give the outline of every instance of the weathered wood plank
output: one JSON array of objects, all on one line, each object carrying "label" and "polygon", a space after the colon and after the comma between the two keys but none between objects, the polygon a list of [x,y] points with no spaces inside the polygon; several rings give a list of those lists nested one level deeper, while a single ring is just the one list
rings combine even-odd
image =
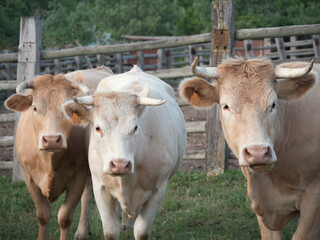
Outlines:
[{"label": "weathered wood plank", "polygon": [[8,80],[10,81],[1,81],[0,84],[0,91],[13,90],[15,90],[17,85],[17,81],[13,80]]},{"label": "weathered wood plank", "polygon": [[204,133],[206,132],[206,128],[205,127],[206,121],[195,121],[193,122],[186,122],[186,125],[187,133]]},{"label": "weathered wood plank", "polygon": [[310,25],[298,25],[279,27],[262,28],[246,29],[241,29],[236,31],[236,39],[238,40],[251,39],[259,39],[273,37],[287,37],[291,36],[310,35],[320,34],[320,24],[312,24]]},{"label": "weathered wood plank", "polygon": [[187,151],[184,156],[183,159],[184,160],[205,160],[205,150],[198,150],[196,151]]},{"label": "weathered wood plank", "polygon": [[1,136],[0,139],[0,147],[9,147],[13,146],[14,142],[14,137],[12,136]]},{"label": "weathered wood plank", "polygon": [[[96,55],[97,54],[110,54],[127,52],[134,51],[148,50],[166,48],[173,47],[182,46],[201,43],[205,43],[210,42],[210,33],[205,33],[207,34],[202,34],[189,36],[185,37],[174,37],[167,39],[167,38],[162,40],[141,42],[110,45],[98,46],[90,47],[92,46],[84,47],[78,47],[70,49],[66,49],[44,52],[42,54],[42,59],[52,59],[66,57],[86,55],[92,54]],[[2,60],[0,57],[0,63]]]},{"label": "weathered wood plank", "polygon": [[11,113],[7,114],[0,114],[0,123],[12,122],[15,121],[15,113]]},{"label": "weathered wood plank", "polygon": [[12,169],[13,167],[13,162],[11,161],[0,161],[0,169],[3,170],[8,169]]}]

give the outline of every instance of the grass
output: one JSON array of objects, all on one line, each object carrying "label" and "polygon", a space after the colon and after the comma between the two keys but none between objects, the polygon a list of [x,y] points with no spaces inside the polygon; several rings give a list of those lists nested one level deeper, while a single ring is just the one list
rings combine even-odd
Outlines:
[{"label": "grass", "polygon": [[[208,177],[202,172],[178,173],[170,182],[165,200],[163,202],[154,222],[150,239],[172,240],[215,239],[219,240],[232,239],[260,239],[260,235],[257,221],[255,215],[250,208],[250,202],[246,194],[246,182],[241,172],[233,170],[214,178]],[[24,183],[16,183],[12,184],[10,179],[6,177],[0,177],[0,240],[32,239],[36,239],[38,231],[38,225],[34,205]],[[59,239],[59,227],[57,221],[57,212],[64,198],[63,194],[56,202],[52,204],[52,215],[50,223],[50,239]],[[94,234],[89,236],[89,239],[103,239],[102,228],[97,208],[94,203],[91,218],[91,229]],[[297,225],[297,219],[285,227],[283,239],[291,239]],[[77,227],[80,210],[79,205],[76,210],[70,232],[69,238],[72,239]],[[121,232],[120,239],[134,239],[132,230],[128,230],[124,232]]]}]

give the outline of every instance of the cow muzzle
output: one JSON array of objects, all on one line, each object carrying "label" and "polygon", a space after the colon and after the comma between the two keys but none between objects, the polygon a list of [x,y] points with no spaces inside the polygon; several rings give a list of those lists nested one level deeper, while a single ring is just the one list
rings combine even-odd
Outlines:
[{"label": "cow muzzle", "polygon": [[40,139],[40,145],[39,147],[41,151],[56,152],[58,152],[67,148],[67,146],[66,142],[64,138],[61,134],[52,134],[50,135],[43,135]]},{"label": "cow muzzle", "polygon": [[265,144],[261,145],[250,145],[244,146],[240,152],[240,166],[246,166],[253,172],[258,172],[269,171],[273,168],[274,164],[274,163],[277,159],[273,149],[271,145],[269,144]]},{"label": "cow muzzle", "polygon": [[117,160],[110,161],[109,165],[109,169],[108,173],[109,173],[112,175],[118,176],[122,176],[132,174],[132,165],[131,161],[129,161],[122,159],[115,159]]}]

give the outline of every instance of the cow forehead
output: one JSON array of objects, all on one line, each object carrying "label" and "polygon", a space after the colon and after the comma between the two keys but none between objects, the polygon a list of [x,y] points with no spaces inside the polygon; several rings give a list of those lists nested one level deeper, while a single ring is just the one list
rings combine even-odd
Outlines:
[{"label": "cow forehead", "polygon": [[65,101],[68,96],[70,97],[74,95],[75,91],[72,87],[70,81],[66,80],[63,76],[64,75],[58,75],[54,76],[50,75],[41,75],[43,76],[39,76],[34,79],[34,86],[33,93],[34,101],[40,103],[44,105],[54,105],[58,104],[60,105]]},{"label": "cow forehead", "polygon": [[98,115],[104,119],[117,118],[121,118],[130,115],[134,114],[135,109],[138,107],[137,98],[136,94],[129,92],[117,92],[112,91],[108,92],[96,92],[94,95],[94,115]]},{"label": "cow forehead", "polygon": [[226,61],[221,65],[219,67],[219,76],[218,83],[219,89],[220,101],[224,101],[226,99],[235,102],[239,104],[257,103],[264,106],[266,104],[268,104],[275,94],[274,90],[275,82],[274,70],[273,66],[270,62],[263,59],[248,60],[246,61],[242,59],[231,59],[233,60]]}]

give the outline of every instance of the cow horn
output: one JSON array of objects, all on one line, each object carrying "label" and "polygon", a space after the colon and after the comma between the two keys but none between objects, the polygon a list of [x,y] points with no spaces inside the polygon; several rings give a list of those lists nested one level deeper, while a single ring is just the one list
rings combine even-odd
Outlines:
[{"label": "cow horn", "polygon": [[219,75],[218,70],[216,67],[211,67],[201,68],[196,66],[198,61],[198,57],[196,57],[191,66],[191,70],[194,75],[199,77],[206,78],[211,78],[215,79],[218,78]]},{"label": "cow horn", "polygon": [[27,96],[30,94],[26,94],[22,91],[25,89],[32,89],[34,86],[34,82],[32,81],[25,81],[21,83],[16,87],[16,93],[23,96]]},{"label": "cow horn", "polygon": [[290,68],[276,67],[275,70],[275,74],[276,78],[295,78],[303,76],[309,73],[311,70],[313,66],[314,60],[312,60],[309,64],[309,65],[303,68]]},{"label": "cow horn", "polygon": [[87,96],[79,97],[75,97],[74,95],[73,100],[73,101],[78,104],[83,105],[93,105],[93,96],[89,95]]},{"label": "cow horn", "polygon": [[155,99],[147,97],[138,96],[137,99],[137,101],[139,105],[152,106],[156,106],[161,105],[165,103],[166,103],[167,100],[163,100]]},{"label": "cow horn", "polygon": [[90,95],[90,89],[88,87],[81,83],[73,81],[71,81],[71,84],[73,88],[78,89],[85,93],[86,95]]}]

